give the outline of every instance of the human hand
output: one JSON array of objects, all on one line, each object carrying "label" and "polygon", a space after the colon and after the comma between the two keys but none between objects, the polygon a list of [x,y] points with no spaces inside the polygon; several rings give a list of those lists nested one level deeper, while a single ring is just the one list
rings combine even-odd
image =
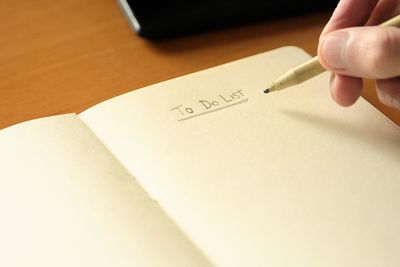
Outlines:
[{"label": "human hand", "polygon": [[322,32],[318,49],[319,62],[331,72],[330,88],[332,97],[340,106],[349,106],[355,103],[360,96],[363,85],[362,78],[375,79],[377,94],[380,101],[386,105],[400,109],[400,28],[369,26],[379,24],[399,14],[400,10],[400,0],[341,0],[329,21]]}]

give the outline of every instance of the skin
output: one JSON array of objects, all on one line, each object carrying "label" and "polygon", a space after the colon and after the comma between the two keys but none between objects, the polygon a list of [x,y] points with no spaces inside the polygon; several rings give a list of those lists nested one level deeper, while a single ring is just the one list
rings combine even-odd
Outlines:
[{"label": "skin", "polygon": [[380,100],[384,104],[400,110],[400,29],[393,27],[381,27],[375,26],[395,16],[400,14],[400,0],[341,0],[329,21],[321,33],[318,51],[320,63],[331,72],[330,88],[332,97],[340,106],[350,106],[355,103],[360,96],[363,86],[362,78],[375,79],[377,93]]}]

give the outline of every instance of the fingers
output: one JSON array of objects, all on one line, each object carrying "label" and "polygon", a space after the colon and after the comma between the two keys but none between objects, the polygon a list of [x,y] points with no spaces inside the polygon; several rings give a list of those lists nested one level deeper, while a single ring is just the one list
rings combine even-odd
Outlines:
[{"label": "fingers", "polygon": [[377,4],[379,0],[341,0],[338,5],[333,14],[331,18],[323,30],[320,39],[322,39],[324,35],[332,31],[344,28],[365,25],[369,18],[371,13]]},{"label": "fingers", "polygon": [[376,84],[378,96],[382,103],[400,110],[400,29],[375,27],[351,28],[356,26],[371,25],[376,25],[400,13],[400,0],[341,0],[321,34],[318,54],[321,64],[326,68],[332,71],[330,87],[332,97],[340,106],[351,106],[360,97],[362,89],[362,77],[378,80]]},{"label": "fingers", "polygon": [[331,74],[330,89],[331,95],[335,102],[342,106],[347,107],[353,105],[357,100],[360,97],[363,85],[362,79],[353,77],[334,74]]},{"label": "fingers", "polygon": [[349,28],[336,31],[326,34],[321,41],[318,48],[318,54],[321,64],[328,69],[336,73],[348,76],[361,77],[373,79],[385,79],[400,76],[400,29],[392,27],[376,27],[365,27]]},{"label": "fingers", "polygon": [[373,25],[377,25],[395,16],[400,13],[400,1],[398,0],[380,0],[372,12],[370,17],[366,25],[372,26]]},{"label": "fingers", "polygon": [[379,100],[384,104],[386,105],[400,110],[400,76],[395,78],[383,80],[378,80],[376,83],[377,92]]}]

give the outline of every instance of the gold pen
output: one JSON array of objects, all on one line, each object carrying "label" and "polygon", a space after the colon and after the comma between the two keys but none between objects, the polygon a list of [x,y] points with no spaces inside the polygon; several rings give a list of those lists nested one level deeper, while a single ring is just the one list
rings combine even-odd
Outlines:
[{"label": "gold pen", "polygon": [[[318,57],[315,57],[303,64],[288,71],[272,83],[263,93],[267,93],[280,90],[299,84],[316,76],[327,70],[319,63]],[[379,25],[380,26],[391,26],[400,27],[400,15],[399,15]]]}]

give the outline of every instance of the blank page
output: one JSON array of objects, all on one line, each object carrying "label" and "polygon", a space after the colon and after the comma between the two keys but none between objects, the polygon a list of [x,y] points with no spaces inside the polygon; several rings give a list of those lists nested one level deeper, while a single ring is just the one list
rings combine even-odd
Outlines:
[{"label": "blank page", "polygon": [[192,266],[211,267],[206,259],[163,212],[155,201],[150,198],[134,179],[115,159],[76,115],[65,115],[31,121],[11,127],[0,132],[0,209],[1,213],[0,228],[0,267],[85,266],[136,266],[147,267],[178,266],[183,267]]}]

